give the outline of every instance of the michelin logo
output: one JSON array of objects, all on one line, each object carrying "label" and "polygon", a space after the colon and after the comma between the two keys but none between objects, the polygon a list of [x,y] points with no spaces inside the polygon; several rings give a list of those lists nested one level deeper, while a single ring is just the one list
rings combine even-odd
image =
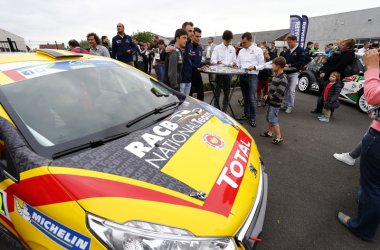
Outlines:
[{"label": "michelin logo", "polygon": [[89,250],[90,248],[91,239],[67,227],[38,211],[26,203],[22,201],[15,197],[15,201],[18,214],[23,218],[34,226],[52,240],[63,247],[67,249],[80,250]]}]

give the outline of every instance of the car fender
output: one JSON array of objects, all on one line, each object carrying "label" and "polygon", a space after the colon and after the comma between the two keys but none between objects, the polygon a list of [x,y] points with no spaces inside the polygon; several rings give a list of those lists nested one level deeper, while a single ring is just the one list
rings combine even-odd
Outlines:
[{"label": "car fender", "polygon": [[317,80],[314,73],[310,71],[304,71],[300,73],[299,76],[299,80],[302,76],[306,75],[308,76],[312,83],[317,82]]}]

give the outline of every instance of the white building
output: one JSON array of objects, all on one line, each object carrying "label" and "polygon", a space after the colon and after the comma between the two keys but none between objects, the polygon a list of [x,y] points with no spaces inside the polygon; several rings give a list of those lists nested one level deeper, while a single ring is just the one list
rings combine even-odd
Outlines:
[{"label": "white building", "polygon": [[5,30],[0,28],[0,52],[4,52],[19,51],[26,52],[27,50],[26,44],[24,38],[21,37]]},{"label": "white building", "polygon": [[309,17],[309,26],[306,41],[318,42],[323,50],[325,44],[331,43],[338,39],[354,38],[357,40],[357,44],[361,44],[365,41],[372,41],[380,39],[380,7],[373,8],[354,11],[321,16],[313,17]]},{"label": "white building", "polygon": [[[336,39],[355,38],[357,41],[357,45],[360,47],[364,41],[369,41],[380,40],[380,7],[360,10],[321,16],[309,17],[309,26],[306,39],[306,42],[311,41],[319,43],[322,50],[326,44],[334,42]],[[256,43],[276,41],[276,45],[281,46],[281,45],[289,31],[289,27],[283,27],[286,29],[257,32],[251,32]],[[233,44],[239,43],[241,39],[241,34],[234,34]],[[216,36],[214,39],[214,43],[218,44],[222,41],[221,36]],[[203,37],[201,43],[203,45],[207,45],[207,36]],[[294,13],[302,15],[304,13]]]}]

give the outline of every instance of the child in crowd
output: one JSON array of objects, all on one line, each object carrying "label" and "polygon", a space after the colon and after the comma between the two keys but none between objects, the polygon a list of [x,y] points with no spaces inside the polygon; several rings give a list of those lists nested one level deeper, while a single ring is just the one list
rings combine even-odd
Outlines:
[{"label": "child in crowd", "polygon": [[335,109],[339,107],[339,96],[342,89],[343,85],[340,80],[340,74],[336,71],[331,73],[329,79],[330,83],[325,86],[323,94],[324,107],[322,116],[318,116],[318,119],[322,122],[329,122],[331,116]]},{"label": "child in crowd", "polygon": [[288,83],[286,75],[284,73],[284,69],[286,62],[284,57],[281,56],[274,59],[272,63],[273,72],[276,74],[273,78],[268,94],[264,96],[264,100],[269,104],[268,106],[266,118],[268,122],[269,127],[268,131],[265,132],[259,135],[261,136],[266,137],[273,137],[272,143],[276,144],[280,144],[284,141],[281,135],[279,121],[278,117],[280,108],[283,101],[286,87]]},{"label": "child in crowd", "polygon": [[181,75],[183,66],[183,55],[182,51],[186,47],[187,37],[187,32],[182,29],[178,29],[175,33],[175,50],[166,56],[165,61],[165,68],[164,83],[175,90],[179,91],[179,84],[181,83],[182,79]]},{"label": "child in crowd", "polygon": [[[268,89],[268,81],[272,74],[272,70],[271,69],[263,68],[265,69],[259,71],[258,78],[257,97],[257,106],[262,107],[260,106],[265,106],[265,103],[262,98],[263,96],[267,95]],[[270,60],[270,58],[268,50],[264,49],[263,52],[265,62],[269,62]]]}]

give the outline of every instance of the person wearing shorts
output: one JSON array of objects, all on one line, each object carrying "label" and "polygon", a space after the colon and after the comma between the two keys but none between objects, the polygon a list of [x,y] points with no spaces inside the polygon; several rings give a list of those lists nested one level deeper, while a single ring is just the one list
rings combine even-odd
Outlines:
[{"label": "person wearing shorts", "polygon": [[268,123],[268,131],[265,132],[259,135],[261,136],[266,137],[273,137],[272,144],[280,144],[284,141],[281,135],[280,126],[278,117],[280,108],[283,101],[286,88],[288,83],[286,75],[284,73],[284,69],[286,62],[285,58],[280,56],[273,60],[272,64],[273,72],[277,75],[272,79],[272,83],[269,90],[268,94],[264,96],[264,100],[269,104],[267,111],[266,119]]}]

